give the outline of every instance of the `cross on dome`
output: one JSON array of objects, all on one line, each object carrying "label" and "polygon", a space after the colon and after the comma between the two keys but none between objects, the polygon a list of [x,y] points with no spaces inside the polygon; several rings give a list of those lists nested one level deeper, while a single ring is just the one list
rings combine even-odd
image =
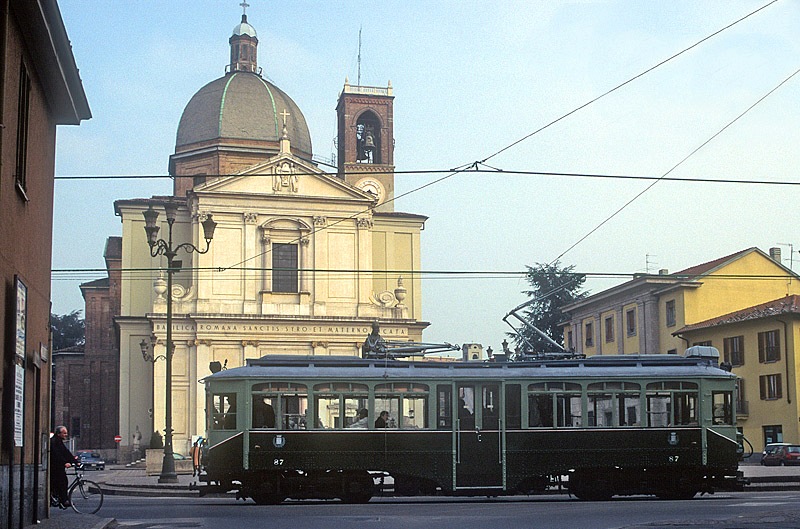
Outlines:
[{"label": "cross on dome", "polygon": [[285,128],[287,121],[287,117],[291,115],[285,108],[281,114],[280,114],[283,118],[283,124]]},{"label": "cross on dome", "polygon": [[244,0],[239,4],[243,9],[243,15],[246,15],[246,10],[250,5],[246,2],[248,1]]}]

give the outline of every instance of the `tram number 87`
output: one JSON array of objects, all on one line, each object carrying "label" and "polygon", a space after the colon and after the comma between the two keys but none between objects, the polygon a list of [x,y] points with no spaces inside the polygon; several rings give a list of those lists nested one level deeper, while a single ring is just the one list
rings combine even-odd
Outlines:
[{"label": "tram number 87", "polygon": [[679,459],[679,455],[672,455],[668,457],[668,461],[671,463],[677,463]]},{"label": "tram number 87", "polygon": [[277,458],[273,460],[273,465],[276,466],[282,466],[284,463],[284,459]]}]

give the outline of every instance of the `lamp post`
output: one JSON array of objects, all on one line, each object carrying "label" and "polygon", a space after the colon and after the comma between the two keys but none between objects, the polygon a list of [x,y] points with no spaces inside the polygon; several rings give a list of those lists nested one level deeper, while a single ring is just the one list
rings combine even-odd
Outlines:
[{"label": "lamp post", "polygon": [[[153,209],[152,204],[143,213],[145,220],[145,229],[152,258],[162,254],[167,260],[167,283],[166,342],[166,353],[163,357],[166,363],[165,427],[164,455],[159,483],[178,483],[174,460],[172,437],[172,362],[174,347],[172,340],[172,280],[176,265],[181,265],[174,260],[179,250],[183,250],[189,253],[195,252],[201,254],[208,253],[216,225],[210,213],[202,223],[206,247],[203,251],[190,243],[183,243],[173,247],[173,225],[176,219],[179,203],[171,199],[164,203],[165,213],[168,225],[168,239],[157,239],[160,228],[157,224],[159,213]],[[151,357],[153,363],[161,357]],[[148,359],[143,346],[143,356]]]}]

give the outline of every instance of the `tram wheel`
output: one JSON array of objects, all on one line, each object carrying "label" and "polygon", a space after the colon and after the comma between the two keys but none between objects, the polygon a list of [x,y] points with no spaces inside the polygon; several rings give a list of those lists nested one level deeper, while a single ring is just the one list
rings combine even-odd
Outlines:
[{"label": "tram wheel", "polygon": [[367,471],[347,473],[343,476],[343,491],[341,498],[344,503],[355,504],[367,503],[372,497],[374,490],[374,483],[373,479]]}]

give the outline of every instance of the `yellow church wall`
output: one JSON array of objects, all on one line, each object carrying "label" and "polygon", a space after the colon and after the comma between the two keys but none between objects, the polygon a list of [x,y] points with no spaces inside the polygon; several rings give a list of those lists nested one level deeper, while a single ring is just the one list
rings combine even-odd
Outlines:
[{"label": "yellow church wall", "polygon": [[[358,269],[358,257],[356,235],[355,231],[348,231],[329,229],[327,236],[327,246],[326,250],[328,257],[329,268],[333,272],[325,272],[328,276],[328,288],[324,295],[329,301],[356,303],[357,281],[358,275],[351,271]],[[341,270],[341,272],[334,271]]]}]

